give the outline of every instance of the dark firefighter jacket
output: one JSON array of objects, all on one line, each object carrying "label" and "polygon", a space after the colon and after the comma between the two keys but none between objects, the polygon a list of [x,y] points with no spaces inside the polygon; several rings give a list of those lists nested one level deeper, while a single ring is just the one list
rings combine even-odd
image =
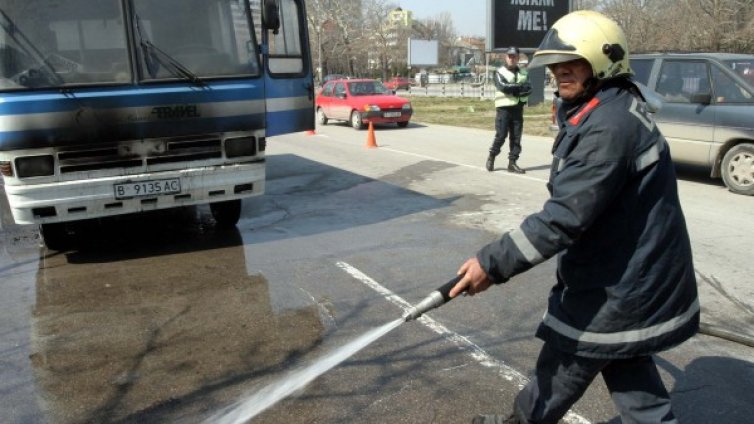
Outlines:
[{"label": "dark firefighter jacket", "polygon": [[499,284],[558,253],[557,281],[550,294],[547,311],[536,334],[557,349],[583,356],[601,358],[622,358],[659,352],[682,342],[699,330],[699,307],[689,239],[677,192],[677,183],[668,147],[635,86],[627,79],[620,78],[608,82],[590,99],[579,104],[563,104],[559,111],[561,127],[553,148],[554,157],[548,186],[551,196],[541,211],[527,217],[519,228],[509,232],[480,250],[476,256],[492,280]]}]

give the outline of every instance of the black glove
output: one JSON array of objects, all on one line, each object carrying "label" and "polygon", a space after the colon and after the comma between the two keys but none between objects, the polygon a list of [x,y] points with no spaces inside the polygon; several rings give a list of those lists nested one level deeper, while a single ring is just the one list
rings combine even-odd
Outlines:
[{"label": "black glove", "polygon": [[532,90],[532,88],[531,84],[527,82],[528,83],[521,84],[519,94],[516,96],[521,97],[525,97],[531,94]]},{"label": "black glove", "polygon": [[507,95],[511,96],[518,97],[521,90],[521,85],[519,84],[505,84],[502,88],[502,92]]}]

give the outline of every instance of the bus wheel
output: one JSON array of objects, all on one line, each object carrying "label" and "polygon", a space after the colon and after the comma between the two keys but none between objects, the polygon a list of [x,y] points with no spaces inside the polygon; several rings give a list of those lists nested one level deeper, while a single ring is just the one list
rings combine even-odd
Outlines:
[{"label": "bus wheel", "polygon": [[210,208],[212,215],[218,226],[225,227],[231,227],[236,225],[240,218],[242,202],[239,198],[236,200],[225,201],[210,204]]},{"label": "bus wheel", "polygon": [[41,224],[40,228],[43,241],[47,248],[51,250],[61,251],[67,248],[71,241],[65,223],[51,223],[47,224]]}]

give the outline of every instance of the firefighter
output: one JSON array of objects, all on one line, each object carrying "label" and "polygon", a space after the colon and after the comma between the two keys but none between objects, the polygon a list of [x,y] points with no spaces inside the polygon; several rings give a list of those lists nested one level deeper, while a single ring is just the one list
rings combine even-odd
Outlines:
[{"label": "firefighter", "polygon": [[669,395],[661,380],[652,355],[675,346],[692,337],[698,331],[700,310],[689,238],[677,191],[677,182],[667,143],[655,124],[636,85],[632,82],[625,34],[614,21],[594,11],[576,11],[558,20],[544,37],[529,66],[548,66],[557,80],[562,104],[559,108],[560,130],[553,148],[554,155],[548,185],[550,196],[540,211],[525,218],[519,227],[484,247],[457,271],[463,277],[450,292],[451,298],[466,290],[472,295],[486,290],[492,284],[500,284],[558,254],[556,281],[549,296],[547,311],[535,334],[544,341],[532,380],[516,395],[511,416],[481,415],[474,418],[473,423],[556,423],[582,395],[597,375],[601,374],[624,423],[675,423]]}]

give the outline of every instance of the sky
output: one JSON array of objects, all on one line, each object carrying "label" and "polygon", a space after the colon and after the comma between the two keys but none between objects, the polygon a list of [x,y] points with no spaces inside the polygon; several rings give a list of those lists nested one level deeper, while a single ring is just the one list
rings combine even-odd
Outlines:
[{"label": "sky", "polygon": [[392,0],[403,9],[412,11],[414,19],[423,19],[436,17],[442,13],[447,12],[452,16],[454,27],[458,36],[486,36],[487,14],[486,10],[487,4],[487,0]]}]

